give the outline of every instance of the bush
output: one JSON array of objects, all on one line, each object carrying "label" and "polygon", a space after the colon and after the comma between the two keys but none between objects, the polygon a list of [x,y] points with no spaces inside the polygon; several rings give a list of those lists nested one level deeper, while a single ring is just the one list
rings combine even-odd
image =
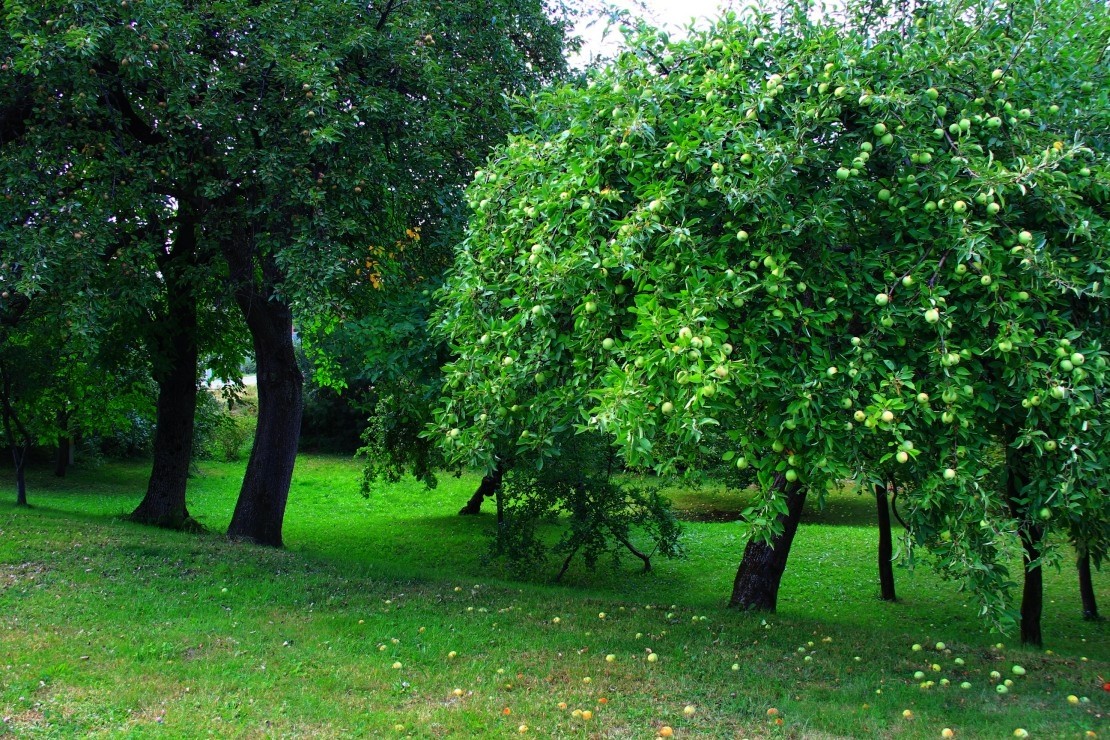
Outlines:
[{"label": "bush", "polygon": [[198,394],[194,428],[193,460],[216,460],[231,462],[239,460],[245,444],[252,438],[256,420],[256,407],[246,396],[230,395],[227,402],[218,399],[212,392],[202,390]]}]

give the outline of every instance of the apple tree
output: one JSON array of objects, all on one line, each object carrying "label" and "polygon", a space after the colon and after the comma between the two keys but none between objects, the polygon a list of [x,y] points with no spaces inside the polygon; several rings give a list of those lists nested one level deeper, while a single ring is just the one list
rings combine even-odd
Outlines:
[{"label": "apple tree", "polygon": [[[931,3],[928,14],[877,30],[795,14],[780,22],[731,15],[679,42],[647,27],[628,37],[628,51],[584,86],[563,86],[536,97],[537,125],[493,155],[469,193],[474,216],[442,299],[444,326],[459,359],[451,364],[436,429],[455,458],[488,468],[503,445],[555,455],[559,431],[572,427],[611,434],[628,463],[666,473],[703,464],[711,432],[729,436],[728,461],[755,474],[761,499],[748,515],[749,538],[730,602],[741,608],[772,609],[803,505],[850,478],[881,484],[888,465],[913,482],[903,503],[912,543],[930,547],[940,567],[970,585],[994,621],[1008,618],[1008,557],[1021,549],[1030,574],[1052,549],[1041,516],[1106,510],[1105,496],[1080,484],[1106,457],[1097,439],[1105,414],[1106,157],[1083,133],[1087,112],[1102,102],[1101,88],[1070,81],[1098,74],[1097,33],[1079,19],[1098,13],[1094,3],[1015,10],[971,3]],[[1008,490],[982,461],[1004,449]],[[1070,69],[1056,63],[1067,48]]]}]

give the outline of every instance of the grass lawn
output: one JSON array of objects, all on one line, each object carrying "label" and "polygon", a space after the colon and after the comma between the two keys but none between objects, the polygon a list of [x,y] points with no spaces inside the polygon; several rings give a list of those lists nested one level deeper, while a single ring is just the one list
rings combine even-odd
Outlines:
[{"label": "grass lawn", "polygon": [[[748,615],[723,608],[741,551],[738,527],[727,521],[740,503],[725,491],[675,492],[675,502],[693,518],[684,535],[688,559],[656,562],[652,573],[641,574],[633,560],[592,573],[572,568],[562,584],[514,581],[501,566],[483,563],[493,516],[456,517],[478,480],[446,478],[431,493],[412,483],[393,486],[367,500],[358,494],[356,465],[345,459],[305,455],[299,459],[286,520],[284,552],[229,543],[222,536],[163,532],[120,521],[144,491],[147,465],[112,463],[59,480],[37,471],[30,479],[31,510],[0,504],[0,733],[37,736],[230,737],[479,737],[502,736],[654,738],[668,725],[676,737],[939,738],[944,727],[965,738],[1011,737],[1017,727],[1044,739],[1106,735],[1110,697],[1100,677],[1110,678],[1110,631],[1106,623],[1082,622],[1074,568],[1048,572],[1044,628],[1050,652],[1021,649],[1014,638],[984,632],[968,598],[924,568],[896,571],[900,603],[878,601],[871,498],[844,494],[803,523],[786,573],[777,615]],[[214,532],[223,531],[230,517],[243,469],[241,464],[204,464],[190,489],[190,511]],[[1110,609],[1110,576],[1098,573],[1095,586],[1104,609]],[[988,674],[996,670],[1015,684],[1002,695]],[[916,670],[937,685],[922,689]]]}]

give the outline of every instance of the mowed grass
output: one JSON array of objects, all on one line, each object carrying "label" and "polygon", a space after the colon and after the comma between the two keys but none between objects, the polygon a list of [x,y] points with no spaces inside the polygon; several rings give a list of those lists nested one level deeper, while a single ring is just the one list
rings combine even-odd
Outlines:
[{"label": "mowed grass", "polygon": [[[559,585],[545,582],[556,566],[524,583],[499,565],[485,562],[493,516],[456,517],[478,479],[445,477],[434,492],[406,482],[364,499],[358,493],[356,465],[348,460],[305,455],[298,460],[281,551],[230,543],[223,538],[242,473],[242,464],[205,464],[191,484],[190,509],[213,533],[197,535],[152,530],[121,521],[143,492],[147,465],[113,463],[57,480],[44,473],[31,476],[31,511],[0,504],[0,731],[32,736],[225,737],[476,737],[525,736],[654,738],[666,724],[677,737],[938,738],[946,726],[965,738],[1009,737],[1017,727],[1045,739],[1105,735],[1109,702],[1100,677],[1110,678],[1110,629],[1081,620],[1074,568],[1048,571],[1044,628],[1049,652],[1019,648],[1015,638],[985,632],[969,599],[924,567],[897,570],[900,603],[878,602],[871,498],[844,493],[806,519],[794,546],[775,615],[743,614],[724,608],[743,544],[735,522],[688,523],[685,561],[660,561],[645,575],[632,560],[590,573],[576,566]],[[726,519],[743,505],[733,493],[675,491],[676,504],[697,519]],[[997,694],[992,669],[1015,682],[1006,695]],[[1106,607],[1110,577],[1099,573],[1095,587]],[[924,690],[912,675],[919,669],[938,685]]]}]

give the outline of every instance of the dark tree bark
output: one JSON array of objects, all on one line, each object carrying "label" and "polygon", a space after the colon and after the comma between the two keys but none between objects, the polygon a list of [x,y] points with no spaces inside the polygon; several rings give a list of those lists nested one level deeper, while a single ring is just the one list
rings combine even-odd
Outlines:
[{"label": "dark tree bark", "polygon": [[163,313],[155,318],[149,329],[149,341],[155,379],[159,388],[152,468],[145,497],[129,518],[133,521],[179,530],[190,520],[186,504],[186,488],[192,457],[194,422],[198,389],[198,349],[196,296],[185,272],[194,264],[196,252],[196,221],[186,213],[180,220],[172,254],[160,266],[165,281],[167,302]]},{"label": "dark tree bark", "polygon": [[493,471],[484,477],[476,491],[460,511],[458,515],[478,515],[481,511],[481,506],[485,498],[495,496],[502,483],[504,472],[503,464],[498,464]]},{"label": "dark tree bark", "polygon": [[1025,483],[1018,466],[1018,453],[1011,448],[1007,450],[1006,460],[1007,468],[1007,500],[1011,513],[1020,523],[1018,529],[1023,548],[1024,581],[1020,611],[1020,640],[1023,645],[1043,646],[1041,627],[1041,618],[1043,610],[1043,573],[1038,561],[1041,555],[1041,547],[1044,534],[1044,527],[1032,519],[1027,506],[1023,505],[1020,498]]},{"label": "dark tree bark", "polygon": [[878,565],[880,585],[880,598],[885,601],[896,602],[896,596],[894,576],[892,561],[893,553],[890,509],[885,486],[875,486],[874,490],[876,499],[879,529],[878,556]]},{"label": "dark tree bark", "polygon": [[798,527],[807,492],[798,483],[790,483],[780,474],[775,477],[774,487],[786,496],[787,512],[779,517],[783,532],[773,538],[770,544],[752,540],[748,542],[735,579],[729,606],[754,611],[775,611],[777,604],[777,595],[791,546]]},{"label": "dark tree bark", "polygon": [[17,498],[16,502],[18,506],[28,506],[25,473],[26,458],[31,446],[31,437],[25,426],[16,414],[12,400],[13,391],[10,374],[4,365],[0,363],[0,414],[12,457],[16,480]]},{"label": "dark tree bark", "polygon": [[1083,616],[1085,620],[1095,621],[1100,619],[1092,580],[1091,559],[1089,552],[1084,549],[1078,557],[1077,565]]},{"label": "dark tree bark", "polygon": [[56,423],[60,434],[56,447],[55,465],[54,476],[61,478],[65,478],[70,461],[71,451],[71,441],[69,437],[69,413],[63,409],[58,411],[56,419]]},{"label": "dark tree bark", "polygon": [[28,507],[25,472],[25,463],[28,450],[27,446],[20,446],[13,443],[10,447],[15,470],[17,498],[16,501],[17,506]]},{"label": "dark tree bark", "polygon": [[56,450],[54,476],[61,478],[65,477],[70,463],[71,441],[68,437],[60,437],[57,443]]},{"label": "dark tree bark", "polygon": [[251,333],[256,361],[259,402],[256,434],[240,493],[228,532],[228,536],[276,547],[283,546],[282,526],[298,445],[303,408],[303,377],[297,362],[293,338],[292,313],[287,303],[277,295],[275,288],[281,281],[280,270],[271,258],[254,259],[253,248],[242,234],[238,239],[224,247],[234,283],[236,298]]}]

